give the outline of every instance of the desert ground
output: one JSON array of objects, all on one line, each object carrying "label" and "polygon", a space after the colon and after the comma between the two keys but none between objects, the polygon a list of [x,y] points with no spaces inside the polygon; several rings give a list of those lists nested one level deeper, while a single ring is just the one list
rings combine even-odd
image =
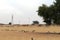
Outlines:
[{"label": "desert ground", "polygon": [[60,26],[58,25],[44,26],[46,25],[41,26],[35,25],[0,25],[0,40],[60,40]]}]

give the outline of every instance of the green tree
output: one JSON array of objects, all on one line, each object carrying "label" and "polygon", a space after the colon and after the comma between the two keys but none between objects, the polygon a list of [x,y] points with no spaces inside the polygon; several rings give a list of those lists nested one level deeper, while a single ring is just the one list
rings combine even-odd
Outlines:
[{"label": "green tree", "polygon": [[50,15],[51,15],[50,11],[51,11],[49,7],[43,4],[43,5],[39,7],[38,14],[38,15],[43,17],[44,21],[45,22],[50,25],[51,23],[51,19]]},{"label": "green tree", "polygon": [[55,24],[60,24],[60,0],[56,0],[55,4],[54,2],[54,7],[56,7],[56,15],[55,20]]},{"label": "green tree", "polygon": [[39,7],[38,11],[38,15],[43,17],[45,23],[46,21],[46,24],[50,24],[48,25],[52,24],[52,22],[55,24],[60,24],[60,0],[56,0],[56,2],[53,2],[55,3],[50,6],[49,7],[44,4],[43,5]]}]

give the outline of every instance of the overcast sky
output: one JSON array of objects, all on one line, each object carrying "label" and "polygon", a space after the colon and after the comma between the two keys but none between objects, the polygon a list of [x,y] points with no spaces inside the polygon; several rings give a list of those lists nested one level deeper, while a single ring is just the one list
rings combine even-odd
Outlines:
[{"label": "overcast sky", "polygon": [[13,13],[14,16],[13,23],[22,24],[26,24],[30,23],[28,24],[33,23],[31,22],[36,20],[40,22],[41,23],[43,23],[43,19],[42,18],[38,16],[36,11],[39,9],[37,8],[43,4],[49,5],[53,4],[53,1],[55,0],[0,0],[0,23],[4,23],[8,24],[11,20],[11,16]]}]

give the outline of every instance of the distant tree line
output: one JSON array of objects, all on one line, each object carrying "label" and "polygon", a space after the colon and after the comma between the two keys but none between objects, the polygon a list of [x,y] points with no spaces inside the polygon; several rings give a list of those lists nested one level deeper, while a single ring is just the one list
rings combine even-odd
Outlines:
[{"label": "distant tree line", "polygon": [[48,6],[44,4],[38,8],[38,15],[42,17],[43,17],[45,23],[49,25],[54,24],[60,25],[60,0],[55,0],[55,1],[52,5]]}]

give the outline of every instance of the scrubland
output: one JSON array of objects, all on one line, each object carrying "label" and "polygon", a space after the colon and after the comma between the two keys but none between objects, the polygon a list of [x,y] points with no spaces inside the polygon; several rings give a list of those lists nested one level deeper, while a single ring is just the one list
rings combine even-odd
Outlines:
[{"label": "scrubland", "polygon": [[38,25],[0,25],[0,40],[60,40],[60,26],[58,25],[45,26],[45,25],[40,26]]}]

